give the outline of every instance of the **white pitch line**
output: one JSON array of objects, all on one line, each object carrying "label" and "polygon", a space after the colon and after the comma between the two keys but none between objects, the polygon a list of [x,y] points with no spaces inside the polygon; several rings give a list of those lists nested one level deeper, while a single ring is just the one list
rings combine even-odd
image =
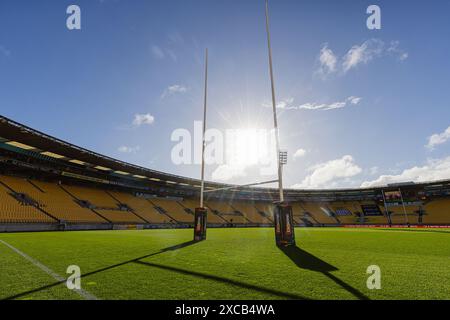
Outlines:
[{"label": "white pitch line", "polygon": [[[63,283],[66,282],[66,279],[55,272],[37,260],[29,256],[18,249],[14,247],[8,243],[0,239],[0,242],[21,256],[45,272],[59,282]],[[84,298],[88,300],[98,300],[98,298],[94,295],[83,289],[75,289],[71,291],[74,291]]]}]

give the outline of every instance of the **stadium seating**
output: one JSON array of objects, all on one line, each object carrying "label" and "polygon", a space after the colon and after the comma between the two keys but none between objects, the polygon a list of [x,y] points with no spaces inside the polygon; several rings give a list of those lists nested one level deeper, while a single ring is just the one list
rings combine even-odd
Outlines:
[{"label": "stadium seating", "polygon": [[253,223],[261,224],[266,223],[264,224],[271,223],[271,222],[268,218],[263,216],[258,210],[255,206],[255,203],[251,201],[247,202],[240,201],[236,201],[232,203],[232,207],[236,210],[242,213],[247,220]]},{"label": "stadium seating", "polygon": [[163,208],[167,215],[168,215],[173,218],[174,221],[185,223],[193,223],[194,219],[193,215],[186,212],[184,207],[177,202],[177,201],[158,198],[154,198],[150,200],[154,205],[158,207]]},{"label": "stadium seating", "polygon": [[254,205],[256,209],[261,216],[265,216],[266,217],[262,218],[262,223],[273,223],[273,204],[270,202],[258,202],[260,201],[256,202],[255,201]]},{"label": "stadium seating", "polygon": [[335,218],[328,216],[320,207],[324,205],[323,204],[311,203],[302,202],[298,202],[296,203],[292,203],[293,208],[294,212],[299,212],[304,215],[308,214],[313,217],[313,219],[318,222],[316,223],[323,224],[334,224],[338,223]]},{"label": "stadium seating", "polygon": [[[336,215],[341,224],[356,224],[360,223],[359,217],[358,217],[353,213],[361,210],[352,202],[334,202],[332,203],[328,203],[328,206]],[[346,211],[350,215],[345,215]]]},{"label": "stadium seating", "polygon": [[376,204],[372,201],[362,201],[360,202],[356,202],[358,207],[359,207],[361,212],[362,212],[362,210],[361,206],[366,205],[378,206],[380,210],[381,215],[374,215],[376,216],[369,215],[365,215],[364,220],[365,222],[362,224],[388,224],[388,220],[386,216],[385,215],[385,208],[380,206]]},{"label": "stadium seating", "polygon": [[[194,211],[198,204],[198,199],[184,199],[172,200],[154,197],[147,199],[122,191],[114,191],[98,188],[61,184],[10,176],[0,175],[0,223],[78,223],[101,224],[111,223],[124,224],[192,224]],[[310,202],[292,202],[294,222],[299,225],[356,224],[388,224],[384,206],[372,201]],[[215,225],[240,224],[273,224],[273,205],[270,201],[214,200],[206,200],[205,205],[208,209],[208,222]],[[424,214],[422,224],[450,224],[450,199],[439,199],[430,201],[423,206]],[[405,206],[407,218],[402,205],[388,206],[392,224],[419,223],[419,206]],[[365,216],[362,221],[359,216],[362,211],[361,205],[378,205],[382,214],[378,216]],[[352,214],[342,214],[347,212]]]},{"label": "stadium seating", "polygon": [[29,180],[13,177],[4,176],[0,179],[17,192],[26,194],[38,202],[41,209],[60,220],[61,221],[71,223],[106,223],[107,221],[88,209],[82,207],[75,203],[71,197],[60,188],[56,183],[52,183]]},{"label": "stadium seating", "polygon": [[[298,204],[292,203],[291,202],[293,213],[293,219],[295,224],[298,225],[305,225],[303,224],[309,225],[313,225],[318,223],[312,219],[309,213],[305,213],[305,212]],[[274,207],[272,203],[272,205],[267,205],[266,207],[268,211],[269,209],[273,217],[273,213]]]},{"label": "stadium seating", "polygon": [[[405,206],[405,208],[401,205],[397,206],[389,206],[388,209],[391,213],[391,220],[392,224],[418,223],[418,217],[416,212],[419,210],[419,206]],[[405,212],[406,210],[406,214],[405,216]]]},{"label": "stadium seating", "polygon": [[206,206],[210,208],[213,211],[217,211],[223,219],[230,223],[247,223],[251,222],[249,221],[242,215],[241,215],[235,211],[238,211],[236,210],[232,207],[228,201],[224,201],[222,202],[215,200],[211,201],[209,199],[206,203]]},{"label": "stadium seating", "polygon": [[[54,223],[58,221],[46,215],[35,207],[27,204],[21,203],[12,196],[10,195],[13,191],[4,185],[3,182],[4,176],[0,176],[0,180],[2,183],[0,183],[0,223]],[[15,193],[16,192],[21,192],[15,190],[13,189]]]},{"label": "stadium seating", "polygon": [[68,186],[66,185],[62,188],[65,190],[77,200],[82,201],[86,201],[92,205],[92,210],[108,221],[116,223],[145,223],[145,221],[130,211],[124,210],[119,210],[119,202],[104,190],[77,186]]},{"label": "stadium seating", "polygon": [[102,210],[96,209],[95,211],[100,215],[109,221],[110,221],[114,223],[125,223],[134,224],[134,223],[138,224],[145,223],[145,221],[134,214],[128,211],[116,210]]},{"label": "stadium seating", "polygon": [[65,190],[77,200],[82,200],[89,201],[93,205],[98,208],[118,208],[118,202],[110,196],[104,191],[100,189],[96,189],[92,188],[78,186],[66,185],[62,185],[63,189]]},{"label": "stadium seating", "polygon": [[43,209],[54,216],[63,221],[70,223],[107,223],[107,221],[96,214],[91,210],[82,207],[73,201],[74,200],[55,183],[51,183],[31,180],[30,185],[32,183],[43,191],[41,192],[36,189],[32,196],[40,203],[44,206]]},{"label": "stadium seating", "polygon": [[143,198],[134,196],[130,194],[121,192],[115,192],[113,191],[109,193],[112,195],[122,203],[125,204],[132,210],[140,217],[149,223],[154,223],[158,224],[163,223],[171,223],[171,219],[167,216],[157,211],[151,203],[147,200]]},{"label": "stadium seating", "polygon": [[[224,224],[228,222],[228,221],[223,218],[222,217],[217,215],[213,212],[210,210],[208,210],[207,221],[208,223],[219,224]],[[195,212],[195,208],[199,206],[199,201],[196,199],[184,199],[182,203],[183,206],[189,209],[193,212]]]},{"label": "stadium seating", "polygon": [[424,207],[426,214],[423,218],[423,223],[450,224],[450,199],[441,199],[428,202]]}]

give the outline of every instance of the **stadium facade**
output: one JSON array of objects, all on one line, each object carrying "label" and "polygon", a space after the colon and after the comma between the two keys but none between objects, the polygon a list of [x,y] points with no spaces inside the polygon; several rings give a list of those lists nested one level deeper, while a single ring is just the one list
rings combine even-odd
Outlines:
[{"label": "stadium facade", "polygon": [[[200,180],[165,173],[123,162],[74,145],[50,136],[0,115],[0,232],[54,230],[118,229],[131,228],[184,228],[193,226],[194,211],[200,195]],[[404,183],[382,187],[327,190],[285,190],[285,198],[293,207],[295,224],[299,226],[371,226],[376,225],[444,226],[450,224],[450,180],[423,183]],[[208,192],[206,198],[206,206],[209,210],[208,223],[209,227],[241,226],[246,227],[269,226],[273,224],[272,201],[278,197],[278,189],[254,187],[236,188],[232,185],[210,182],[205,183],[206,190],[230,188],[219,192]]]}]

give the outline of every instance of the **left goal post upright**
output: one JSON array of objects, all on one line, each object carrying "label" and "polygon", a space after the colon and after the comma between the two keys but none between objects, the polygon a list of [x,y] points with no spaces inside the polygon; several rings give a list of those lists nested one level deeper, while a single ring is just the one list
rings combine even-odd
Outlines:
[{"label": "left goal post upright", "polygon": [[206,49],[205,54],[205,71],[204,94],[204,105],[203,124],[202,147],[201,179],[200,203],[199,207],[195,209],[194,218],[194,241],[199,241],[206,240],[207,218],[207,210],[204,205],[204,192],[205,158],[205,148],[206,144],[205,137],[206,130],[207,110],[207,99],[208,77],[208,49]]}]

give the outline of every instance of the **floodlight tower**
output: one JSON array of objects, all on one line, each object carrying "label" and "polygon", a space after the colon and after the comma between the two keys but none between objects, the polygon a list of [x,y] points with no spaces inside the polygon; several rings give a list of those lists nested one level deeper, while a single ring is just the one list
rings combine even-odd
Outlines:
[{"label": "floodlight tower", "polygon": [[207,210],[204,206],[204,182],[205,160],[205,147],[206,143],[205,138],[206,127],[207,109],[207,96],[208,74],[208,49],[206,49],[205,54],[205,65],[204,100],[203,127],[202,142],[202,153],[201,176],[201,181],[200,202],[199,207],[195,209],[194,220],[194,241],[201,241],[206,239]]},{"label": "floodlight tower", "polygon": [[274,213],[275,233],[276,243],[278,246],[295,245],[295,235],[294,230],[292,206],[285,202],[283,188],[283,167],[287,162],[287,152],[280,150],[279,133],[277,115],[277,111],[275,90],[273,70],[271,42],[269,23],[269,15],[268,0],[266,0],[265,3],[266,23],[267,41],[268,45],[269,65],[271,84],[271,88],[273,112],[274,126],[276,146],[278,169],[279,202],[274,202]]}]

